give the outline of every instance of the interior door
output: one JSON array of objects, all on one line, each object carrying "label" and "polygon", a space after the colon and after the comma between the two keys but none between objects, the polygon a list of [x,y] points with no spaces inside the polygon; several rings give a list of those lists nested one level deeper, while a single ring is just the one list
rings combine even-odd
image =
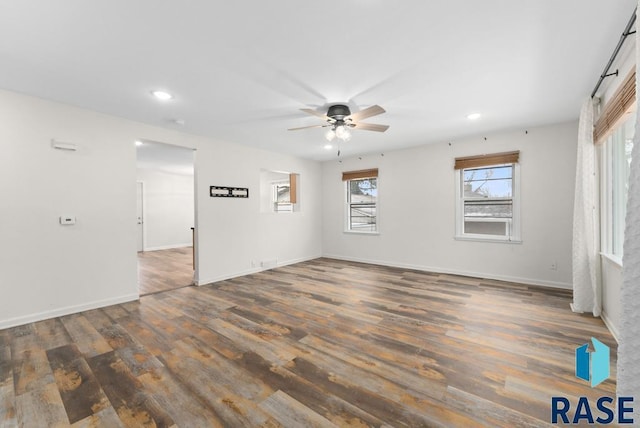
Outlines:
[{"label": "interior door", "polygon": [[137,251],[139,252],[144,251],[144,235],[143,226],[144,220],[143,203],[143,182],[137,182],[137,219]]}]

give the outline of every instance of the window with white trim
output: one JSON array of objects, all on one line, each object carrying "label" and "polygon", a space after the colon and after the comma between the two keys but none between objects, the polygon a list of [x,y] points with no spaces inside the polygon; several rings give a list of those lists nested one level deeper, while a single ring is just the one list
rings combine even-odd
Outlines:
[{"label": "window with white trim", "polygon": [[300,211],[300,188],[299,183],[300,175],[296,173],[260,169],[260,212],[265,213],[294,213]]},{"label": "window with white trim", "polygon": [[[456,211],[456,238],[504,241],[520,241],[519,195],[518,186],[519,175],[518,152],[514,152],[510,154],[502,154],[456,159],[456,194],[457,198]],[[509,159],[513,162],[503,162]]]},{"label": "window with white trim", "polygon": [[378,169],[373,169],[369,170],[354,171],[342,173],[346,188],[346,231],[353,232],[373,233],[378,231]]},{"label": "window with white trim", "polygon": [[635,117],[632,113],[624,122],[615,129],[599,148],[601,177],[600,181],[601,211],[601,251],[606,254],[614,256],[622,261],[623,251],[624,235],[631,155],[635,130]]},{"label": "window with white trim", "polygon": [[274,212],[293,212],[293,205],[290,199],[291,190],[289,181],[285,182],[277,182],[272,184],[273,192]]}]

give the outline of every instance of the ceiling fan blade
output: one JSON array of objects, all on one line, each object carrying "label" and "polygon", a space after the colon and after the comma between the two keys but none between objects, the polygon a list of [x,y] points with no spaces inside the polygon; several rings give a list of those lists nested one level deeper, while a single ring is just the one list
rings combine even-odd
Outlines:
[{"label": "ceiling fan blade", "polygon": [[293,128],[287,129],[290,131],[300,130],[304,129],[315,128],[320,128],[325,127],[330,125],[311,125],[313,126],[308,126]]},{"label": "ceiling fan blade", "polygon": [[360,130],[364,130],[380,132],[384,132],[390,127],[387,125],[374,124],[364,123],[355,123],[353,128]]},{"label": "ceiling fan blade", "polygon": [[354,113],[349,116],[354,122],[370,117],[384,113],[386,111],[381,107],[377,105],[374,105],[362,110]]},{"label": "ceiling fan blade", "polygon": [[330,118],[325,114],[312,109],[307,109],[305,108],[300,110],[306,113],[320,118],[324,120],[331,120],[331,118]]}]

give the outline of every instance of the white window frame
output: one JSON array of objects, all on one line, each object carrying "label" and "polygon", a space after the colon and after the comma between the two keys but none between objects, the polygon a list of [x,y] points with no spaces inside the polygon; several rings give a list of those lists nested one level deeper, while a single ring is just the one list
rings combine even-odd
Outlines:
[{"label": "white window frame", "polygon": [[[456,207],[455,230],[455,239],[460,240],[467,240],[510,243],[521,243],[521,227],[520,204],[521,200],[520,187],[520,164],[516,162],[512,163],[487,165],[480,168],[487,168],[505,166],[509,165],[513,167],[512,184],[512,217],[511,222],[507,223],[508,230],[506,236],[495,235],[464,233],[464,208],[463,175],[465,170],[478,168],[466,168],[455,170]],[[503,221],[496,219],[485,219],[486,222],[499,221]]]},{"label": "white window frame", "polygon": [[[614,198],[614,192],[622,189],[615,189],[615,184],[621,184],[620,177],[613,177],[617,172],[619,176],[621,164],[624,160],[616,157],[614,145],[622,139],[623,142],[626,138],[625,129],[627,122],[635,120],[635,116],[630,115],[618,125],[602,144],[598,145],[597,152],[599,159],[600,183],[599,187],[600,199],[600,250],[601,254],[622,267],[623,250],[625,211],[619,198]],[[614,222],[620,223],[619,227],[614,229]],[[617,243],[619,244],[614,246],[614,238]],[[614,237],[617,231],[618,235]],[[618,206],[614,207],[617,202]]]},{"label": "white window frame", "polygon": [[285,181],[271,182],[272,188],[272,192],[273,196],[272,197],[273,211],[276,213],[290,213],[294,212],[294,208],[292,202],[278,202],[277,188],[281,186],[286,185],[291,189],[289,180]]},{"label": "white window frame", "polygon": [[[368,235],[380,235],[380,213],[379,209],[380,203],[380,178],[379,177],[361,178],[350,180],[344,180],[344,196],[343,200],[345,201],[344,208],[344,233]],[[378,192],[375,203],[376,213],[376,217],[375,230],[371,231],[361,230],[354,230],[350,229],[351,221],[350,185],[350,181],[363,180],[366,179],[376,179],[376,188]]]}]

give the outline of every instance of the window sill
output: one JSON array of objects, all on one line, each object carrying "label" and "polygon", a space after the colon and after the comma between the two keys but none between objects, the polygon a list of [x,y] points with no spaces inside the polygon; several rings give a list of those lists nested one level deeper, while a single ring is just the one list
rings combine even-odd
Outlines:
[{"label": "window sill", "polygon": [[347,230],[343,231],[344,234],[363,235],[371,235],[376,236],[374,235],[379,235],[381,234],[377,231],[373,232],[369,231],[358,231]]},{"label": "window sill", "polygon": [[623,267],[623,262],[621,257],[616,255],[600,252],[600,256],[605,259],[621,268]]},{"label": "window sill", "polygon": [[511,240],[505,239],[485,238],[465,236],[456,235],[454,238],[456,240],[465,241],[488,242],[492,243],[513,244],[522,244],[522,240],[518,240],[514,239]]}]

